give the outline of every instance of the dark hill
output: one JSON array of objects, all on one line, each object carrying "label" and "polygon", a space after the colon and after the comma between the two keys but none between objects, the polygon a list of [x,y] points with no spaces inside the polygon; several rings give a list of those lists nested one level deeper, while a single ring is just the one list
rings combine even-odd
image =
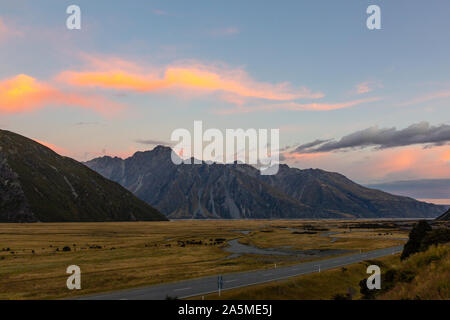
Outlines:
[{"label": "dark hill", "polygon": [[32,222],[36,221],[49,222],[78,221],[122,221],[145,220],[167,220],[160,212],[136,197],[117,183],[107,179],[80,163],[70,158],[61,156],[50,149],[32,140],[8,131],[0,130],[0,222]]}]

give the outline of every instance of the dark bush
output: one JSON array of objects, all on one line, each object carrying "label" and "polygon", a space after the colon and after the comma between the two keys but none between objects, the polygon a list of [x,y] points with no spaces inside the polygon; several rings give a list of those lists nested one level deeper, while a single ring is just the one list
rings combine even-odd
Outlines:
[{"label": "dark bush", "polygon": [[427,233],[423,239],[422,238],[421,244],[420,251],[426,251],[431,245],[435,245],[450,242],[450,229],[446,228],[438,228],[440,229],[433,230]]},{"label": "dark bush", "polygon": [[296,231],[292,232],[292,234],[317,234],[317,232],[313,231]]},{"label": "dark bush", "polygon": [[339,293],[333,296],[333,300],[352,300],[350,296],[348,295],[350,294],[345,294]]},{"label": "dark bush", "polygon": [[360,292],[362,295],[362,299],[367,299],[365,300],[374,299],[376,290],[372,290],[368,289],[367,284],[367,277],[359,282]]},{"label": "dark bush", "polygon": [[424,220],[417,223],[410,232],[408,241],[405,245],[403,251],[401,255],[401,260],[405,259],[411,255],[420,251],[421,247],[422,240],[424,239],[428,232],[432,230],[431,226]]}]

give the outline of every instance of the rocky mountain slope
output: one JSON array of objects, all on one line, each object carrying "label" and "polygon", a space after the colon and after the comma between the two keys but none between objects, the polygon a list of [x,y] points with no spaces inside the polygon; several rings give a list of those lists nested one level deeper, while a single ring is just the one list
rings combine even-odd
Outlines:
[{"label": "rocky mountain slope", "polygon": [[261,176],[261,179],[297,200],[312,207],[343,213],[349,216],[362,218],[399,217],[434,217],[442,212],[442,207],[418,201],[414,199],[407,197],[393,195],[379,190],[367,188],[360,185],[340,174],[317,169],[310,169],[302,170],[295,168],[290,168],[286,165],[281,165],[280,169],[277,175],[269,176]]},{"label": "rocky mountain slope", "polygon": [[246,164],[208,164],[204,163],[195,165],[186,164],[176,165],[171,162],[171,148],[159,146],[150,151],[136,153],[131,157],[124,160],[119,158],[106,157],[96,158],[84,164],[106,177],[121,184],[141,199],[160,210],[170,218],[341,218],[364,217],[368,218],[393,217],[436,217],[443,209],[438,206],[417,201],[410,198],[395,196],[376,190],[365,188],[336,173],[332,173],[321,170],[301,170],[282,165],[278,174],[274,176],[261,176],[258,170]]},{"label": "rocky mountain slope", "polygon": [[[274,188],[239,170],[239,166],[214,164],[188,165],[189,164],[174,165],[171,160],[171,149],[160,146],[151,151],[143,152],[138,152],[132,157],[125,160],[117,158],[104,157],[87,162],[86,165],[112,180],[118,182],[143,200],[154,206],[171,218],[281,218],[309,216],[324,216],[331,213],[326,212],[320,213],[288,197]],[[256,169],[249,167],[254,170],[257,174]]]},{"label": "rocky mountain slope", "polygon": [[72,159],[58,155],[50,149],[32,140],[8,131],[0,130],[0,222],[30,222],[39,221],[46,222],[69,221],[122,221],[145,220],[166,220],[165,216],[118,184],[107,179],[80,163]]}]

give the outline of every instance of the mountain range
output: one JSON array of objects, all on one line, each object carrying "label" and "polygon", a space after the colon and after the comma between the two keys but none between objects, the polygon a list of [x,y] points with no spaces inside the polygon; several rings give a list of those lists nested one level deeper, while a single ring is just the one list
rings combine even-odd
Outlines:
[{"label": "mountain range", "polygon": [[70,158],[61,156],[50,149],[35,141],[8,131],[0,130],[0,222],[36,222],[97,221],[167,220],[167,218],[157,210],[138,198],[117,183],[109,180],[82,164]]},{"label": "mountain range", "polygon": [[236,163],[232,164],[207,163],[175,165],[171,159],[172,150],[168,147],[158,146],[151,151],[137,152],[127,159],[105,156],[85,162],[87,166],[109,179],[117,182],[132,192],[138,197],[159,210],[170,218],[221,218],[225,219],[264,218],[400,218],[436,217],[444,212],[444,207],[419,201],[408,197],[398,196],[359,185],[340,174],[316,169],[301,170],[281,164],[278,174],[270,176],[262,176],[257,169],[249,165]]}]

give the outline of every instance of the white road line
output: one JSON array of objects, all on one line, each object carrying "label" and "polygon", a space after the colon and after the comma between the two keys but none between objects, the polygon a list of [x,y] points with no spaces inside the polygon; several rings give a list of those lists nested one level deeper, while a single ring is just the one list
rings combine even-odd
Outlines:
[{"label": "white road line", "polygon": [[188,288],[184,288],[174,289],[174,291],[179,291],[191,289],[191,287],[186,287]]},{"label": "white road line", "polygon": [[228,280],[224,282],[227,283],[237,281],[237,279],[231,279],[233,280]]}]

